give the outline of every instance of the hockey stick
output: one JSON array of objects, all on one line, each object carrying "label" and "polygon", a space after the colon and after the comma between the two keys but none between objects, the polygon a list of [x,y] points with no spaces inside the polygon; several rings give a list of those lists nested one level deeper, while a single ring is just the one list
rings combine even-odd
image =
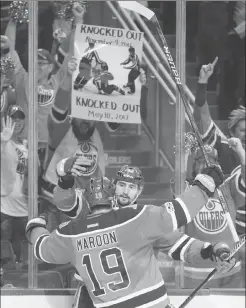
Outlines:
[{"label": "hockey stick", "polygon": [[[216,267],[205,279],[187,298],[178,308],[182,308],[186,307],[189,302],[194,298],[199,290],[208,282],[209,282],[217,272],[218,270]],[[243,235],[241,239],[236,243],[234,248],[231,251],[229,256],[224,260],[229,260],[233,258],[231,257],[234,257],[237,251],[245,244],[246,236],[246,235]]]},{"label": "hockey stick", "polygon": [[[152,21],[155,25],[162,43],[167,60],[179,92],[185,108],[186,113],[190,121],[191,126],[196,136],[198,144],[201,149],[206,162],[207,166],[211,165],[206,152],[205,153],[204,145],[197,126],[195,121],[189,104],[185,95],[185,92],[182,84],[177,70],[175,64],[169,51],[168,45],[164,36],[157,18],[154,12],[135,1],[119,1],[119,5],[122,7],[135,12],[143,16]],[[231,231],[234,241],[238,243],[239,239],[236,230],[229,212],[229,210],[224,197],[220,189],[216,189],[222,209],[227,220],[228,225]]]}]

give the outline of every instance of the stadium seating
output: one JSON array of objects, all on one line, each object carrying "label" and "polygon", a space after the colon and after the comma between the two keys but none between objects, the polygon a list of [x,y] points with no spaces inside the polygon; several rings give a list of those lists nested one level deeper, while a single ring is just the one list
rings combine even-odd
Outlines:
[{"label": "stadium seating", "polygon": [[[38,288],[45,289],[49,289],[64,288],[62,277],[60,273],[55,271],[47,271],[43,272],[39,272],[38,275]],[[4,274],[4,284],[11,284],[16,288],[27,288],[28,286],[28,272],[26,271],[6,271]]]}]

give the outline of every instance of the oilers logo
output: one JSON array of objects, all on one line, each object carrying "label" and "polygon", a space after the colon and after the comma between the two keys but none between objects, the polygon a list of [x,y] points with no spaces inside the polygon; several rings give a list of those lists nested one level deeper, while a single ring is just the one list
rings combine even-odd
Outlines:
[{"label": "oilers logo", "polygon": [[88,166],[82,166],[87,169],[85,171],[81,171],[83,174],[83,176],[91,176],[95,171],[98,165],[98,151],[96,147],[90,142],[85,142],[79,145],[80,147],[75,153],[76,156],[81,156],[90,161],[92,165]]},{"label": "oilers logo", "polygon": [[54,95],[55,93],[54,89],[45,89],[43,86],[39,85],[38,88],[38,105],[41,107],[46,106],[52,103],[54,99]]},{"label": "oilers logo", "polygon": [[200,211],[194,220],[195,226],[203,232],[209,234],[216,234],[220,233],[226,229],[227,223],[226,219],[221,207],[220,202],[215,199],[210,199],[207,203]]}]

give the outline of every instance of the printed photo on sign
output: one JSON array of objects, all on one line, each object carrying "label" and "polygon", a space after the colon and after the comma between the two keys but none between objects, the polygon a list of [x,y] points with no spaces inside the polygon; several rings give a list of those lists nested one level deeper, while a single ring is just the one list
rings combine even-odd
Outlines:
[{"label": "printed photo on sign", "polygon": [[141,84],[139,80],[143,40],[143,33],[134,31],[114,28],[86,25],[78,25],[76,29],[75,38],[75,55],[78,61],[78,67],[73,76],[72,95],[72,116],[89,120],[105,121],[127,123],[141,123],[140,108]]}]

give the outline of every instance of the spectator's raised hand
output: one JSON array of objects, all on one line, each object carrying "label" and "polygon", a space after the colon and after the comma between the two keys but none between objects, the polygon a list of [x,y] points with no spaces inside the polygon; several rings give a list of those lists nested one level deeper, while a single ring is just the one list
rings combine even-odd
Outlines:
[{"label": "spectator's raised hand", "polygon": [[13,123],[12,118],[8,116],[6,118],[6,121],[3,117],[2,120],[2,127],[1,138],[1,142],[8,142],[11,138],[14,132],[15,127],[15,123]]},{"label": "spectator's raised hand", "polygon": [[78,63],[76,57],[72,57],[71,60],[68,61],[68,74],[71,75],[72,75],[75,70],[76,70]]},{"label": "spectator's raised hand", "polygon": [[241,161],[241,163],[245,163],[245,150],[241,141],[239,138],[231,137],[233,138],[228,139],[228,141],[230,148],[232,148],[238,155]]},{"label": "spectator's raised hand", "polygon": [[90,167],[91,165],[91,161],[82,156],[78,156],[74,162],[74,163],[71,169],[71,174],[75,177],[84,175],[83,174],[83,172],[85,172],[87,167]]},{"label": "spectator's raised hand", "polygon": [[86,158],[82,156],[78,156],[76,157],[70,157],[66,159],[60,161],[57,165],[56,170],[58,175],[60,176],[71,175],[75,177],[80,176],[82,176],[87,167],[91,166],[91,161]]},{"label": "spectator's raised hand", "polygon": [[201,68],[199,76],[199,81],[197,82],[202,83],[207,83],[208,81],[208,80],[213,73],[214,72],[214,68],[218,60],[218,57],[216,57],[214,61],[211,63],[207,65],[203,65]]},{"label": "spectator's raised hand", "polygon": [[84,7],[79,3],[78,2],[74,2],[73,5],[72,10],[73,16],[74,14],[75,22],[76,24],[83,23],[83,19],[85,11]]}]

